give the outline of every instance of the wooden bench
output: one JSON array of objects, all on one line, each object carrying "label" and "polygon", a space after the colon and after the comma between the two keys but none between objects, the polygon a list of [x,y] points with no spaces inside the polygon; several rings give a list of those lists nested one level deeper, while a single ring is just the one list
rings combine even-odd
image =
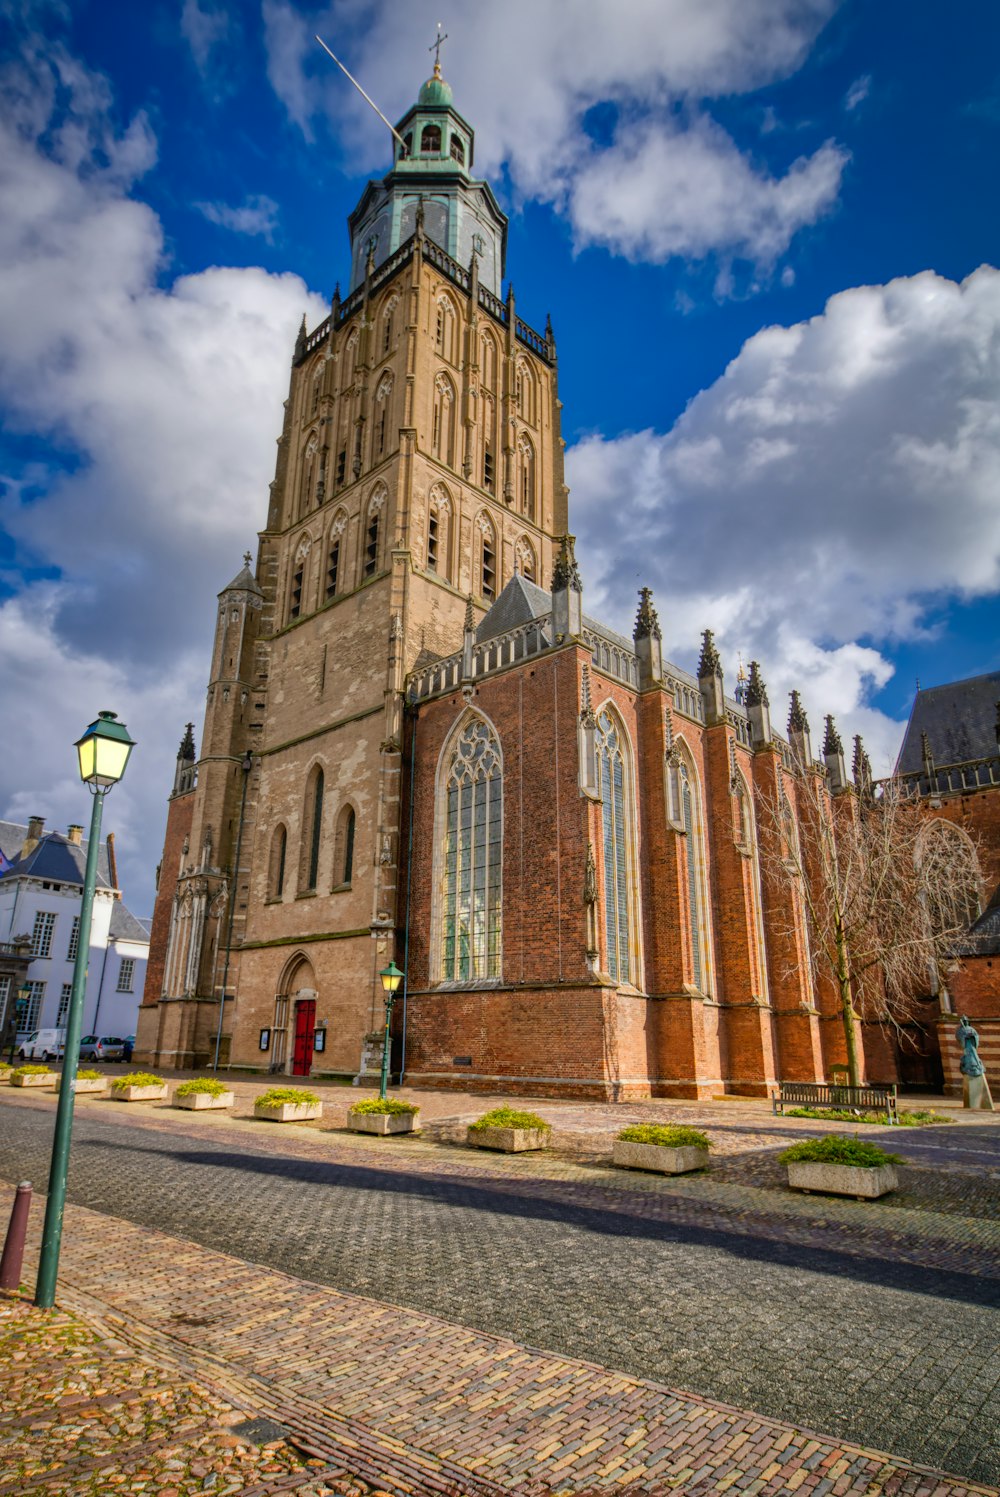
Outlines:
[{"label": "wooden bench", "polygon": [[882,1085],[876,1084],[853,1087],[849,1085],[796,1082],[783,1082],[772,1096],[774,1114],[783,1113],[786,1106],[800,1106],[885,1112],[893,1125],[899,1123],[896,1085]]}]

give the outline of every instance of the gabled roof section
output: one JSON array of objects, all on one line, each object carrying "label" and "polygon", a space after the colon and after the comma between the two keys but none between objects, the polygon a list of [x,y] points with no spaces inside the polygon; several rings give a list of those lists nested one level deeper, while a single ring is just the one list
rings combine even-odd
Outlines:
[{"label": "gabled roof section", "polygon": [[476,632],[476,642],[480,643],[508,632],[550,613],[552,608],[551,594],[525,578],[520,573],[516,573],[504,588],[480,623]]},{"label": "gabled roof section", "polygon": [[148,943],[150,939],[148,923],[142,921],[131,913],[121,900],[114,900],[111,912],[109,930],[111,939],[128,940],[140,943]]},{"label": "gabled roof section", "polygon": [[991,956],[1000,955],[1000,886],[998,886],[987,907],[974,923],[966,936],[956,943],[956,954],[964,956]]},{"label": "gabled roof section", "polygon": [[[44,836],[24,859],[17,858],[2,877],[8,880],[21,877],[83,886],[86,861],[86,845],[73,843],[60,833],[49,833]],[[109,888],[106,848],[102,843],[98,857],[97,888]]]},{"label": "gabled roof section", "polygon": [[923,766],[921,735],[926,733],[931,754],[937,766],[965,763],[970,761],[998,757],[997,704],[1000,699],[1000,670],[935,687],[918,690],[895,768],[896,774],[919,773]]}]

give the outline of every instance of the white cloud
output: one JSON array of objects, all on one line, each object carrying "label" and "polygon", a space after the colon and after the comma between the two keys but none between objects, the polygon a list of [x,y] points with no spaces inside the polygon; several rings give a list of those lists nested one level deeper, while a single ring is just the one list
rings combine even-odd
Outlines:
[{"label": "white cloud", "polygon": [[27,586],[0,608],[0,698],[18,713],[18,752],[0,758],[0,814],[32,810],[58,821],[81,820],[81,786],[72,782],[72,743],[98,708],[116,709],[140,742],[127,779],[108,807],[112,827],[130,829],[121,839],[126,890],[140,914],[147,912],[176,744],[188,717],[200,718],[213,596],[237,571],[263,512],[292,345],[303,312],[314,325],[327,310],[296,276],[218,267],[169,282],[159,221],[148,207],[126,195],[129,181],[155,157],[155,142],[144,119],[114,130],[106,82],[57,54],[51,67],[38,49],[0,82],[0,254],[0,393],[7,431],[35,433],[76,458],[66,469],[15,471],[3,486],[0,515],[19,560],[59,577]]},{"label": "white cloud", "polygon": [[278,221],[279,205],[267,195],[252,195],[247,197],[242,205],[234,206],[218,202],[199,202],[194,205],[209,221],[234,232],[253,237],[263,237],[268,243],[272,243]]},{"label": "white cloud", "polygon": [[[478,6],[453,22],[442,65],[459,107],[474,116],[478,171],[495,176],[506,166],[515,195],[551,203],[568,216],[578,245],[603,245],[630,258],[739,256],[767,269],[798,230],[828,212],[837,194],[847,154],[829,141],[779,176],[747,157],[709,113],[705,101],[755,89],[797,70],[837,0],[628,0],[611,7],[602,0],[574,0],[572,24],[559,0],[511,0],[503,7]],[[382,125],[312,39],[323,34],[390,117],[399,117],[415,98],[414,60],[423,55],[437,15],[424,3],[402,10],[388,0],[359,0],[307,18],[291,0],[264,0],[269,79],[293,121],[305,132],[325,112],[354,170],[384,168],[388,142]],[[612,141],[598,143],[586,133],[588,110],[603,103],[619,113]]]},{"label": "white cloud", "polygon": [[215,49],[225,42],[231,31],[231,19],[225,8],[220,5],[203,5],[200,0],[184,0],[181,17],[181,31],[190,48],[198,70],[205,77],[209,72]]},{"label": "white cloud", "polygon": [[861,76],[852,83],[844,98],[844,109],[849,112],[854,111],[870,94],[872,83],[872,75],[866,74]]},{"label": "white cloud", "polygon": [[713,627],[726,654],[730,690],[734,683],[737,650],[760,659],[781,721],[783,693],[798,686],[817,723],[825,712],[841,713],[853,732],[861,722],[877,747],[889,754],[899,729],[864,704],[892,670],[877,648],[856,642],[920,638],[927,604],[948,595],[970,598],[1000,591],[1000,272],[985,266],[959,285],[930,272],[878,286],[854,288],[831,297],[823,314],[797,326],[766,328],[751,338],[715,384],[697,396],[669,434],[646,431],[611,440],[590,437],[568,452],[572,512],[588,587],[587,606],[628,631],[635,587],[650,584],[658,595],[666,644],[683,663],[692,661],[701,628]]}]

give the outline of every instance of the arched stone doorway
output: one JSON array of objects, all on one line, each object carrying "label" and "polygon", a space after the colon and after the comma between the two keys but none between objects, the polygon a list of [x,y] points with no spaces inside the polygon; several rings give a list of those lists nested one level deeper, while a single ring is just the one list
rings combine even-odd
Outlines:
[{"label": "arched stone doorway", "polygon": [[314,971],[308,959],[298,954],[291,960],[282,976],[275,1002],[275,1016],[272,1058],[272,1069],[296,1076],[309,1076],[312,1067],[315,1044],[317,991]]}]

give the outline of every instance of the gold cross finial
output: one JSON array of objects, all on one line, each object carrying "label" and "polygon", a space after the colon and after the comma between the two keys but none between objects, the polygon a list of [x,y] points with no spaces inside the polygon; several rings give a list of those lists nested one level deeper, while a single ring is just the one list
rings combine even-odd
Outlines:
[{"label": "gold cross finial", "polygon": [[435,52],[434,76],[437,78],[441,78],[440,61],[440,48],[444,41],[448,39],[447,33],[442,34],[442,23],[439,22],[437,26],[437,37],[435,41],[428,50]]}]

